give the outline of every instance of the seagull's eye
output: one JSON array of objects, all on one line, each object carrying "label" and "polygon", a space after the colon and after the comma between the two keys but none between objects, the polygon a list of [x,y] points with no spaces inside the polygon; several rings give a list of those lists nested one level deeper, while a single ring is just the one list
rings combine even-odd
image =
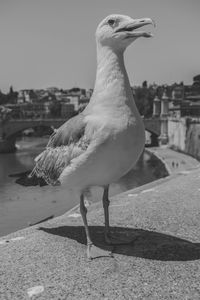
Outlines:
[{"label": "seagull's eye", "polygon": [[112,26],[114,25],[115,21],[114,19],[109,19],[108,22],[109,25]]}]

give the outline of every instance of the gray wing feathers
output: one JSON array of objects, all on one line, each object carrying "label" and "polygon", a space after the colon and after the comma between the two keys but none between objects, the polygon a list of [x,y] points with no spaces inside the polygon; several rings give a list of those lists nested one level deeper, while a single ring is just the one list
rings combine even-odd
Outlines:
[{"label": "gray wing feathers", "polygon": [[69,120],[65,123],[51,136],[46,148],[41,154],[36,157],[35,162],[35,166],[33,170],[29,176],[31,177],[35,174],[37,177],[41,177],[49,184],[54,185],[58,185],[59,183],[58,179],[62,172],[70,163],[73,158],[78,156],[87,149],[89,142],[84,138],[85,124],[83,120],[83,115],[80,114]]},{"label": "gray wing feathers", "polygon": [[47,147],[54,147],[52,148],[59,147],[65,145],[69,145],[70,143],[74,143],[78,141],[83,135],[85,130],[85,126],[86,126],[83,120],[84,118],[85,117],[81,114],[78,115],[70,119],[65,123],[57,130],[53,133],[47,145]]}]

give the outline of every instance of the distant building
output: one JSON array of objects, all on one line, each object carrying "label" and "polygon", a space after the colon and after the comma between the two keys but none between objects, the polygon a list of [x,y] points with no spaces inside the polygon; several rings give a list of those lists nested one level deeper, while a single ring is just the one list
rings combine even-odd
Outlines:
[{"label": "distant building", "polygon": [[11,109],[11,117],[14,118],[18,119],[23,118],[47,118],[50,114],[50,103],[46,102],[48,103],[28,103],[10,104],[6,105],[7,107]]},{"label": "distant building", "polygon": [[179,85],[175,86],[172,90],[172,99],[175,100],[182,100],[184,99],[185,91],[184,86],[182,85]]},{"label": "distant building", "polygon": [[62,91],[60,95],[56,94],[58,102],[59,101],[60,101],[72,104],[74,106],[74,110],[77,111],[78,111],[81,99],[85,99],[86,95],[86,91],[87,90],[83,89],[77,87],[74,87],[74,88],[67,90]]},{"label": "distant building", "polygon": [[75,115],[75,108],[73,104],[63,102],[62,104],[61,102],[61,117],[64,118],[68,119],[69,118]]},{"label": "distant building", "polygon": [[78,103],[80,104],[78,105],[82,104],[86,104],[86,106],[89,102],[90,100],[91,99],[85,96],[81,96],[79,99]]},{"label": "distant building", "polygon": [[193,77],[193,85],[192,86],[195,94],[200,94],[200,75],[197,75]]},{"label": "distant building", "polygon": [[36,97],[34,102],[38,102],[44,99],[47,99],[48,101],[49,94],[46,90],[42,89],[37,89],[33,90],[35,94]]},{"label": "distant building", "polygon": [[55,87],[49,87],[45,89],[47,90],[46,91],[50,93],[55,94],[57,92],[59,92],[59,88]]},{"label": "distant building", "polygon": [[57,101],[60,101],[68,103],[70,102],[70,100],[67,94],[60,92],[58,93],[56,93],[55,96]]},{"label": "distant building", "polygon": [[10,109],[11,109],[11,115],[10,113],[11,118],[16,118],[18,119],[22,117],[22,112],[19,104],[6,104],[5,106]]},{"label": "distant building", "polygon": [[79,96],[74,96],[70,95],[71,96],[68,96],[69,101],[70,99],[70,103],[74,105],[75,112],[76,110],[77,112],[79,105]]},{"label": "distant building", "polygon": [[32,103],[36,101],[37,100],[37,96],[34,91],[33,89],[22,89],[24,90],[20,90],[18,94],[17,102],[18,104],[23,103]]},{"label": "distant building", "polygon": [[18,94],[18,96],[17,103],[21,104],[19,103],[32,102],[30,101],[29,90],[20,90]]},{"label": "distant building", "polygon": [[[183,84],[177,85],[176,84],[172,90],[172,96],[169,103],[169,112],[170,116],[172,116],[178,118],[186,116],[200,116],[200,88],[198,94],[198,86],[197,79],[200,79],[200,75],[193,77],[195,84],[194,83],[190,86],[184,86]],[[200,81],[199,83],[199,89],[200,87]]]},{"label": "distant building", "polygon": [[91,99],[85,96],[84,96],[80,97],[80,98],[78,102],[78,110],[79,112],[83,111],[88,104],[90,100]]},{"label": "distant building", "polygon": [[23,112],[23,117],[32,118],[45,118],[47,114],[47,107],[42,103],[29,103],[31,104],[27,104],[21,105],[21,109]]}]

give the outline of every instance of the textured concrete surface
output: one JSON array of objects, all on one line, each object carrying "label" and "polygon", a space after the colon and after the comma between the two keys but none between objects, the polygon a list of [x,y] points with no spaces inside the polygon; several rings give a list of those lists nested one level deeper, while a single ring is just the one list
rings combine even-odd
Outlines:
[{"label": "textured concrete surface", "polygon": [[161,147],[155,147],[147,148],[146,150],[155,155],[163,162],[167,170],[170,175],[177,174],[181,174],[181,173],[192,169],[197,168],[200,166],[200,162],[199,162],[195,159],[194,158],[183,153],[178,152],[170,149],[170,148],[169,148],[165,146]]},{"label": "textured concrete surface", "polygon": [[[14,233],[0,239],[0,299],[21,299],[111,299],[200,299],[200,169],[197,164],[168,177],[116,196],[111,199],[110,212],[112,231],[121,236],[126,236],[130,239],[130,243],[126,245],[115,246],[112,257],[103,257],[88,262],[86,256],[86,242],[81,217],[77,208],[58,218]],[[101,202],[89,207],[88,218],[94,243],[103,249],[107,249],[103,236],[103,212]]]}]

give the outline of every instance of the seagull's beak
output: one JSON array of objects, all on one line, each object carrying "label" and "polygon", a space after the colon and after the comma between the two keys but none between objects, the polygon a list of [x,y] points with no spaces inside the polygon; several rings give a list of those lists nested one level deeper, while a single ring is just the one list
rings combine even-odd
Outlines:
[{"label": "seagull's beak", "polygon": [[124,24],[116,29],[115,33],[121,32],[126,33],[126,37],[124,38],[135,38],[143,36],[144,37],[152,37],[153,35],[151,33],[143,31],[137,31],[135,30],[146,25],[152,24],[155,28],[155,23],[152,19],[148,18],[142,18],[140,19],[135,19]]}]

